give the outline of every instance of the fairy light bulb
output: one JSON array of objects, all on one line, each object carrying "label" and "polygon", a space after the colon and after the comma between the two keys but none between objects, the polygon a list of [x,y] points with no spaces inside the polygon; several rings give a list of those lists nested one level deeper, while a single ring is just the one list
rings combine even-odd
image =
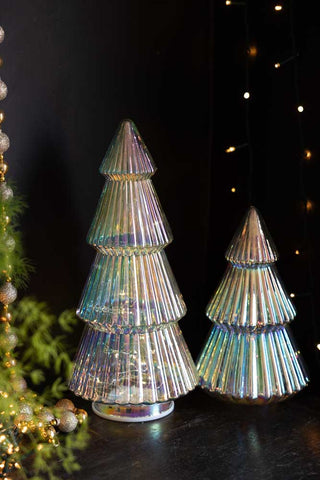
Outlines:
[{"label": "fairy light bulb", "polygon": [[312,155],[311,151],[307,149],[304,151],[304,158],[308,160],[311,159]]},{"label": "fairy light bulb", "polygon": [[320,350],[320,344],[317,344],[317,349]]},{"label": "fairy light bulb", "polygon": [[254,45],[250,45],[252,46],[249,46],[247,50],[248,56],[249,56],[253,58],[257,56],[258,52],[258,50],[256,46]]},{"label": "fairy light bulb", "polygon": [[311,200],[307,200],[305,206],[307,212],[311,212],[313,208],[313,202]]},{"label": "fairy light bulb", "polygon": [[301,113],[304,111],[304,107],[301,105],[300,104],[297,108],[298,112]]},{"label": "fairy light bulb", "polygon": [[274,68],[276,68],[277,69],[281,67],[279,66],[281,66],[279,62],[278,62],[274,64]]},{"label": "fairy light bulb", "polygon": [[243,96],[245,99],[249,99],[250,98],[250,94],[247,90],[243,95]]},{"label": "fairy light bulb", "polygon": [[283,7],[281,6],[283,5],[278,4],[276,6],[275,4],[274,10],[278,12],[279,11],[281,11]]},{"label": "fairy light bulb", "polygon": [[226,0],[225,3],[226,6],[230,6],[231,5],[231,1],[230,0]]},{"label": "fairy light bulb", "polygon": [[290,297],[293,298],[295,297],[295,293],[290,293]]},{"label": "fairy light bulb", "polygon": [[300,251],[298,249],[296,250],[295,251],[295,255],[300,255]]},{"label": "fairy light bulb", "polygon": [[236,192],[236,188],[234,187],[232,187],[231,190],[232,193],[235,193]]},{"label": "fairy light bulb", "polygon": [[229,146],[225,151],[227,153],[231,153],[235,151],[237,149],[233,146]]}]

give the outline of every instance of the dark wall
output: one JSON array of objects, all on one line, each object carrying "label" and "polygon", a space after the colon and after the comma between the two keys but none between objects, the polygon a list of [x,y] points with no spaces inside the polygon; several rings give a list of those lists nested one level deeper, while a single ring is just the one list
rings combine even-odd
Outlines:
[{"label": "dark wall", "polygon": [[[245,134],[243,101],[245,48],[243,14],[240,7],[225,8],[224,2],[195,1],[56,0],[1,0],[0,20],[6,32],[6,40],[0,49],[4,62],[1,74],[9,88],[9,94],[2,106],[6,113],[5,130],[11,138],[12,145],[6,157],[10,166],[9,174],[26,198],[29,208],[23,220],[23,231],[27,255],[36,264],[36,273],[32,276],[28,292],[48,302],[55,311],[77,305],[94,253],[85,240],[103,184],[98,168],[119,121],[128,117],[135,121],[158,166],[154,183],[174,234],[174,242],[166,251],[188,307],[188,313],[181,326],[193,353],[197,354],[210,325],[204,314],[204,308],[225,269],[224,252],[236,227],[248,206],[248,164],[246,150],[227,157],[223,150],[228,144],[241,144]],[[275,17],[268,1],[250,8],[250,34],[260,53],[251,66],[252,93],[250,114],[254,155],[254,180],[252,188],[256,206],[261,210],[281,254],[279,269],[288,291],[310,293],[306,256],[295,257],[293,251],[301,245],[303,219],[298,191],[300,177],[292,64],[276,73],[272,68],[275,59],[287,54],[289,33],[288,15]],[[297,40],[301,45],[300,66],[306,137],[314,156],[305,174],[308,191],[316,206],[309,220],[309,228],[315,284],[314,306],[317,316],[319,309],[317,278],[318,211],[319,145],[317,130],[319,64],[316,60],[320,37],[316,16],[309,7],[306,12],[297,11]],[[313,326],[310,296],[296,297],[299,314],[293,325],[294,332],[312,369],[316,359],[317,334]],[[232,185],[238,189],[235,195],[230,192]]]}]

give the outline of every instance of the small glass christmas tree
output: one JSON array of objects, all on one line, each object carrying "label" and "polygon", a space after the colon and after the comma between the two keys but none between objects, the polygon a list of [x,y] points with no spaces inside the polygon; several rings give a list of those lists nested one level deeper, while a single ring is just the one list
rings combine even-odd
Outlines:
[{"label": "small glass christmas tree", "polygon": [[93,409],[99,416],[120,421],[143,421],[156,419],[169,414],[174,408],[173,399],[185,394],[194,388],[198,381],[196,369],[177,323],[186,313],[186,308],[163,249],[172,241],[172,235],[150,178],[157,169],[132,120],[125,120],[121,124],[104,158],[100,171],[107,179],[88,237],[88,243],[96,248],[97,254],[85,286],[77,313],[80,318],[87,322],[76,359],[70,387],[75,394],[94,401]]},{"label": "small glass christmas tree", "polygon": [[200,385],[211,392],[231,401],[252,404],[261,404],[283,400],[296,393],[307,385],[308,380],[299,351],[295,347],[289,330],[286,324],[294,318],[296,313],[288,295],[284,291],[274,264],[277,259],[277,252],[262,220],[255,208],[251,207],[239,230],[235,235],[226,253],[226,259],[231,263],[207,308],[207,315],[215,324],[199,358],[197,366],[200,377]]}]

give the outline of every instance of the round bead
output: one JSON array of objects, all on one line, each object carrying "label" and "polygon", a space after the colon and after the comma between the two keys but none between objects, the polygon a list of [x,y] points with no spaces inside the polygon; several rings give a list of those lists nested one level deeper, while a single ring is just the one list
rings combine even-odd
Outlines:
[{"label": "round bead", "polygon": [[5,114],[3,110],[0,110],[0,124],[3,123],[3,122],[5,118]]},{"label": "round bead", "polygon": [[10,146],[10,142],[9,138],[4,132],[0,132],[0,154],[2,154],[7,151]]},{"label": "round bead", "polygon": [[7,305],[15,301],[17,297],[17,291],[15,287],[9,282],[6,282],[5,284],[0,287],[0,302],[1,302],[5,305]]},{"label": "round bead", "polygon": [[0,185],[0,196],[3,201],[5,201],[10,200],[13,196],[13,190],[5,183],[7,182],[1,182]]},{"label": "round bead", "polygon": [[74,411],[75,407],[75,406],[71,400],[67,399],[61,399],[56,403],[55,407],[62,410],[73,411]]},{"label": "round bead", "polygon": [[7,86],[0,78],[0,100],[4,100],[6,98],[8,91]]},{"label": "round bead", "polygon": [[0,25],[0,43],[2,43],[5,37],[5,33],[2,27]]},{"label": "round bead", "polygon": [[23,392],[27,390],[27,385],[26,380],[22,377],[18,378],[15,378],[12,383],[14,390],[18,392]]},{"label": "round bead", "polygon": [[4,245],[9,252],[11,252],[14,250],[16,243],[14,238],[7,234],[4,234],[2,240]]},{"label": "round bead", "polygon": [[29,404],[25,403],[21,403],[19,407],[19,413],[18,417],[19,421],[30,421],[32,418],[33,414],[33,410],[32,408]]},{"label": "round bead", "polygon": [[0,165],[0,174],[5,175],[8,169],[8,165],[6,163],[2,162]]},{"label": "round bead", "polygon": [[5,340],[7,345],[9,349],[14,349],[16,346],[18,342],[18,338],[16,334],[13,332],[11,332],[5,336]]},{"label": "round bead", "polygon": [[77,427],[78,421],[77,417],[76,416],[73,412],[69,411],[63,411],[60,417],[60,422],[59,427],[60,431],[68,433],[73,431]]},{"label": "round bead", "polygon": [[79,424],[81,424],[85,421],[86,421],[88,416],[87,412],[83,409],[76,409],[74,412],[79,422]]}]

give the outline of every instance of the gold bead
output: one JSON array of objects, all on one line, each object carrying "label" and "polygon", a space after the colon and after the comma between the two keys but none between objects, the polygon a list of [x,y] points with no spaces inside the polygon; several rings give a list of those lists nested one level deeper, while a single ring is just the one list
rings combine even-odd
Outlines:
[{"label": "gold bead", "polygon": [[5,175],[8,169],[8,165],[5,163],[0,163],[0,175]]},{"label": "gold bead", "polygon": [[88,416],[87,412],[83,409],[76,409],[74,412],[79,422],[79,424],[81,424],[87,420]]},{"label": "gold bead", "polygon": [[3,65],[3,60],[0,56],[0,67],[4,66]]},{"label": "gold bead", "polygon": [[0,110],[0,124],[4,122],[3,121],[5,120],[5,114],[3,110]]}]

